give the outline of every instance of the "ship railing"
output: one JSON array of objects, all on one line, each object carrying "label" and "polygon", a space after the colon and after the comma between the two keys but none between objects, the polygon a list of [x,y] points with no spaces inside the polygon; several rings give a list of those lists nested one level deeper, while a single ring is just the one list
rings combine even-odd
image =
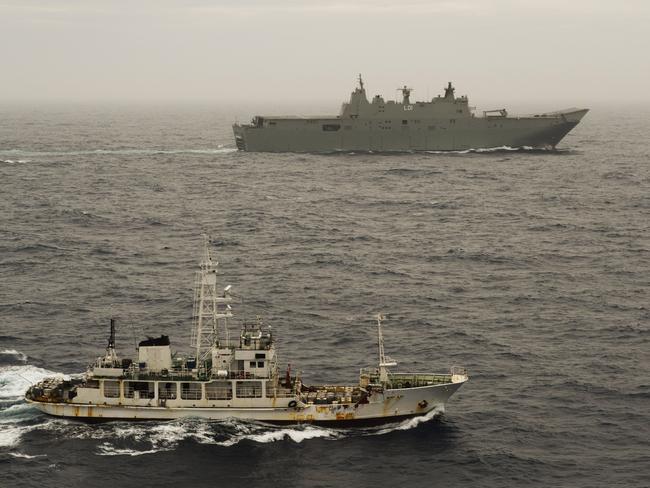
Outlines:
[{"label": "ship railing", "polygon": [[[203,381],[219,379],[216,374],[211,374],[209,370],[201,369],[178,368],[166,369],[159,371],[152,371],[147,368],[142,368],[133,363],[129,368],[124,371],[124,377],[128,380],[154,380],[163,381],[167,380],[176,381],[199,380]],[[224,379],[268,379],[269,375],[257,375],[253,373],[242,370],[230,370]]]},{"label": "ship railing", "polygon": [[[413,373],[409,372],[401,373],[396,373],[388,372],[388,386],[391,388],[409,388],[427,386],[438,384],[448,384],[452,382],[452,375],[441,373]],[[365,378],[369,384],[380,384],[381,382],[378,370],[375,368],[365,368],[360,371],[360,376],[363,380]]]},{"label": "ship railing", "polygon": [[410,388],[428,386],[439,384],[449,384],[452,380],[451,375],[447,374],[415,373],[398,373],[390,374],[389,372],[389,377],[390,387],[395,388]]},{"label": "ship railing", "polygon": [[267,396],[269,397],[278,398],[292,398],[296,396],[296,394],[292,392],[267,392]]},{"label": "ship railing", "polygon": [[202,398],[202,392],[201,390],[191,391],[187,391],[181,390],[181,399],[186,400],[201,400]]}]

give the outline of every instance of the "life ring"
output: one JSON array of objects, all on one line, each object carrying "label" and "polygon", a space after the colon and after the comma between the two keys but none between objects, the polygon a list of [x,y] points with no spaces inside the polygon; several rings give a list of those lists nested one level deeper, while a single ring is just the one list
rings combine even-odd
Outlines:
[{"label": "life ring", "polygon": [[288,403],[288,407],[291,408],[295,408],[297,405],[297,401],[293,400],[292,400]]},{"label": "life ring", "polygon": [[422,408],[423,409],[427,407],[428,406],[428,402],[426,400],[422,400],[422,401],[418,403],[418,407]]}]

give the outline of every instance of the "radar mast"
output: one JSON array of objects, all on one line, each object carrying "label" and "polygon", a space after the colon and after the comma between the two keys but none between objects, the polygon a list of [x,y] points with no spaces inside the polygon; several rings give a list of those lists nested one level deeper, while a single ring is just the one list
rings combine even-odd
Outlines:
[{"label": "radar mast", "polygon": [[378,338],[379,360],[379,374],[380,380],[383,384],[388,381],[388,367],[396,366],[397,362],[391,358],[385,355],[384,348],[384,342],[382,330],[382,321],[384,320],[384,316],[379,312],[376,317],[377,321]]},{"label": "radar mast", "polygon": [[209,248],[210,240],[208,236],[203,235],[203,255],[200,265],[200,269],[196,275],[193,321],[194,320],[191,339],[191,347],[195,348],[197,361],[209,357],[212,349],[220,346],[219,337],[220,324],[224,334],[224,345],[229,346],[230,341],[228,329],[228,319],[232,317],[230,302],[232,301],[230,294],[230,285],[224,288],[222,296],[218,296],[217,289],[217,270],[218,262],[213,261]]},{"label": "radar mast", "polygon": [[455,87],[454,89],[451,82],[448,82],[448,86],[445,89],[445,94],[444,98],[446,99],[450,98],[453,99],[454,97]]},{"label": "radar mast", "polygon": [[405,85],[401,88],[396,89],[402,92],[403,102],[404,105],[410,105],[410,95],[413,90],[413,89]]}]

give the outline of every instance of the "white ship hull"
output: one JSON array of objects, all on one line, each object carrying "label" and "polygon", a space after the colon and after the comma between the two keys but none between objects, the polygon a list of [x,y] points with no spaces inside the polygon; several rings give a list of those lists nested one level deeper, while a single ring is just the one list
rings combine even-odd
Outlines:
[{"label": "white ship hull", "polygon": [[200,401],[194,406],[183,406],[187,401],[167,401],[164,406],[160,406],[160,401],[154,398],[142,405],[114,404],[93,404],[69,402],[55,403],[29,400],[30,402],[46,414],[55,416],[91,420],[171,420],[189,417],[216,420],[234,418],[274,423],[329,423],[334,424],[376,422],[385,422],[403,417],[425,415],[433,410],[444,411],[446,401],[467,379],[459,378],[456,382],[445,384],[412,388],[386,390],[382,393],[376,393],[370,397],[368,403],[360,404],[307,404],[297,403],[295,407],[288,407],[288,399],[282,399],[286,405],[281,407],[260,406],[238,407],[238,403],[252,403],[234,399],[228,403],[232,406],[203,406]]},{"label": "white ship hull", "polygon": [[[217,420],[232,418],[279,423],[348,423],[379,422],[407,416],[424,415],[435,409],[443,410],[447,400],[469,378],[464,368],[453,366],[448,374],[394,372],[388,369],[398,363],[385,355],[381,325],[383,316],[377,315],[379,367],[360,369],[358,385],[332,385],[306,386],[299,375],[292,376],[289,364],[284,375],[279,374],[273,334],[270,327],[264,327],[259,318],[255,324],[243,323],[238,340],[229,339],[227,322],[232,316],[230,304],[230,284],[218,295],[216,285],[216,264],[212,259],[205,239],[204,256],[197,274],[192,339],[195,355],[186,357],[172,354],[169,336],[150,337],[138,343],[138,358],[118,358],[115,348],[115,320],[111,320],[110,335],[105,355],[98,358],[81,377],[72,378],[56,377],[46,378],[29,388],[25,395],[26,400],[44,412],[54,416],[92,420],[171,420],[189,417]],[[222,344],[219,339],[218,330],[223,330],[226,338]]]}]

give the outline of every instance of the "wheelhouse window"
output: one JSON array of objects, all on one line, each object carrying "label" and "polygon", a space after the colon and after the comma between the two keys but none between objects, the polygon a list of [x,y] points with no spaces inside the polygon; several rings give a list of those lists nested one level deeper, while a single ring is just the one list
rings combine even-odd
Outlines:
[{"label": "wheelhouse window", "polygon": [[181,399],[188,400],[200,400],[202,397],[202,392],[201,383],[190,382],[181,383]]},{"label": "wheelhouse window", "polygon": [[262,398],[262,381],[236,381],[236,396],[239,398]]},{"label": "wheelhouse window", "polygon": [[340,124],[323,124],[322,126],[322,130],[325,131],[336,131],[340,130],[341,127]]}]

